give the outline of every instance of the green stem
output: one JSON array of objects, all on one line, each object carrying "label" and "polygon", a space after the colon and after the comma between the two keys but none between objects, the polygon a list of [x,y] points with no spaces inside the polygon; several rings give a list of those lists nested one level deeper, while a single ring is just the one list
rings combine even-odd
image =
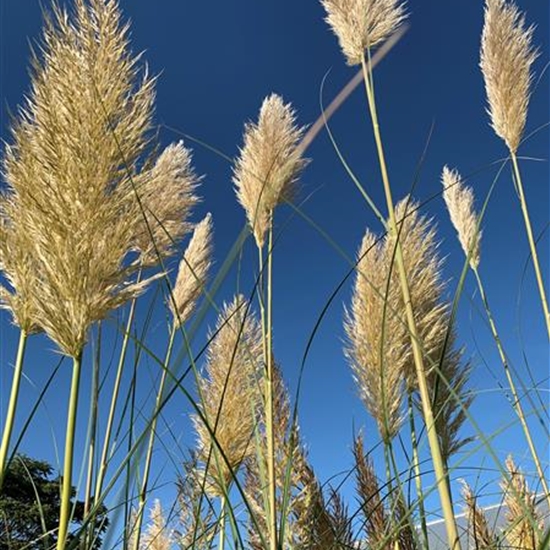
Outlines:
[{"label": "green stem", "polygon": [[528,209],[516,154],[515,152],[511,152],[511,156],[516,184],[528,239],[532,257],[539,292],[549,339],[550,337],[550,313],[540,266],[533,233]]},{"label": "green stem", "polygon": [[82,351],[77,356],[73,357],[73,369],[67,422],[63,473],[61,497],[61,506],[59,522],[59,528],[57,544],[57,550],[64,550],[67,540],[72,505],[71,501],[72,493],[72,476],[74,452],[74,439],[75,433],[81,370],[82,362]]},{"label": "green stem", "polygon": [[20,387],[21,378],[26,345],[28,334],[25,330],[21,329],[16,359],[6,420],[0,448],[0,489],[1,489],[7,468],[7,459],[14,422]]},{"label": "green stem", "polygon": [[434,417],[427,383],[423,357],[412,304],[401,244],[398,238],[398,231],[393,202],[375,103],[373,84],[371,80],[372,73],[368,69],[364,53],[362,59],[362,66],[368,104],[371,117],[388,211],[389,223],[389,231],[396,241],[396,261],[406,314],[406,318],[409,331],[416,370],[417,381],[432,459],[445,523],[448,541],[450,549],[457,550],[461,548],[452,502],[446,478],[446,472],[439,442],[435,426]]},{"label": "green stem", "polygon": [[151,428],[146,456],[142,483],[139,496],[138,510],[136,519],[134,545],[134,550],[139,550],[140,544],[140,537],[146,500],[152,458],[156,433],[156,429],[166,381],[168,376],[169,364],[177,331],[175,324],[171,330],[168,345],[164,362],[164,366],[157,395],[154,412],[154,416],[151,422]]},{"label": "green stem", "polygon": [[[98,419],[99,389],[99,378],[101,359],[101,345],[102,325],[98,322],[97,344],[93,371],[89,420],[89,427],[88,431],[90,439],[88,447],[88,464],[86,480],[84,507],[84,519],[88,516],[92,503],[92,491],[94,468],[96,457],[97,429]],[[88,528],[82,537],[81,544],[81,549],[85,550],[93,539],[95,527],[95,516],[90,521]]]},{"label": "green stem", "polygon": [[533,458],[539,479],[544,493],[548,503],[550,506],[550,494],[549,489],[543,469],[531,435],[529,427],[527,423],[516,386],[509,367],[507,358],[502,345],[493,316],[489,307],[488,300],[485,291],[478,269],[473,269],[474,274],[476,279],[482,302],[486,311],[491,332],[496,344],[512,396],[512,405],[519,419],[530,451]]},{"label": "green stem", "polygon": [[412,397],[412,393],[408,390],[408,411],[411,435],[411,439],[413,456],[413,464],[416,489],[419,506],[419,510],[422,534],[423,534],[423,544],[425,549],[429,548],[427,525],[421,474],[418,450],[418,443],[416,435],[416,429],[414,419],[414,411]]},{"label": "green stem", "polygon": [[[100,495],[102,491],[104,479],[109,459],[108,455],[112,430],[114,425],[115,413],[119,395],[123,371],[130,339],[130,334],[134,319],[136,306],[136,299],[133,299],[131,302],[125,331],[118,363],[116,376],[113,389],[105,433],[98,474],[96,482],[95,495]],[[141,280],[141,272],[139,270],[136,283]]]},{"label": "green stem", "polygon": [[220,498],[220,518],[219,516],[220,528],[219,542],[218,549],[220,550],[224,550],[225,542],[225,528],[226,520],[225,505],[226,499],[224,494]]},{"label": "green stem", "polygon": [[270,550],[277,550],[277,528],[276,495],[275,459],[274,438],[273,370],[272,335],[272,288],[273,252],[272,248],[273,242],[273,224],[271,220],[268,232],[267,284],[266,315],[266,363],[267,367],[266,380],[266,408],[267,458],[268,472],[270,543]]}]

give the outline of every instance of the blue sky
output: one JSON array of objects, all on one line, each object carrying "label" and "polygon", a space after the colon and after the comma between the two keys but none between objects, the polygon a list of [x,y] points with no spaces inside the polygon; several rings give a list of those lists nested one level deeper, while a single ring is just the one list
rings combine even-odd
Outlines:
[{"label": "blue sky", "polygon": [[[134,52],[143,51],[152,73],[159,74],[157,90],[157,120],[163,145],[187,135],[205,142],[232,157],[236,155],[245,120],[255,119],[263,97],[275,91],[296,107],[301,125],[313,122],[320,114],[320,86],[325,75],[324,101],[326,105],[355,72],[346,65],[317,0],[202,2],[122,2],[121,7],[131,20]],[[376,70],[375,78],[379,113],[395,198],[402,198],[410,188],[432,124],[433,131],[414,194],[419,201],[429,200],[424,210],[437,220],[447,261],[444,273],[452,296],[464,259],[443,206],[439,176],[444,163],[456,167],[471,180],[480,206],[496,174],[495,161],[507,155],[503,144],[488,126],[482,77],[478,67],[482,12],[482,1],[456,2],[410,2],[410,30]],[[484,222],[481,271],[502,336],[513,363],[527,383],[526,362],[542,388],[542,398],[548,406],[548,345],[530,263],[524,278],[528,249],[518,204],[507,169],[495,187]],[[352,432],[364,426],[367,445],[376,441],[375,429],[358,398],[342,350],[343,304],[349,301],[351,286],[348,282],[334,299],[315,337],[306,364],[300,406],[301,433],[310,450],[310,458],[322,481],[350,467]],[[348,270],[348,264],[315,229],[296,217],[285,225],[292,211],[282,207],[277,215],[278,228],[285,227],[274,255],[274,347],[288,384],[294,389],[306,343],[324,306]],[[350,256],[354,255],[366,227],[381,229],[344,170],[324,131],[307,152],[312,161],[301,180],[302,209]],[[490,434],[506,423],[513,423],[513,414],[496,381],[504,382],[494,344],[489,336],[472,279],[468,278],[458,315],[459,340],[475,367],[470,386],[481,392],[471,410],[483,433]],[[42,18],[38,0],[1,0],[1,135],[7,140],[8,112],[14,111],[28,87],[27,67],[30,42],[38,37]],[[214,216],[216,257],[219,266],[243,227],[245,216],[235,199],[229,162],[188,138],[185,143],[193,148],[196,170],[206,176],[200,191],[204,200],[196,212],[196,221],[209,210]],[[334,117],[330,126],[347,161],[379,206],[384,203],[364,95],[360,87]],[[521,162],[535,232],[542,232],[549,220],[548,128],[542,129],[521,147],[519,154],[542,160]],[[62,445],[65,409],[57,407],[68,394],[68,362],[46,397],[50,419],[41,412],[21,447],[26,452],[57,462],[52,432]],[[534,38],[541,54],[534,67],[538,77],[547,65],[549,47],[548,2],[523,0],[518,4],[537,27]],[[1,410],[5,410],[17,335],[5,313],[0,314]],[[32,340],[25,371],[39,388],[57,360],[48,341],[40,337]],[[533,93],[526,133],[549,122],[548,72],[544,72]],[[524,443],[515,425],[493,444],[500,459],[515,451],[519,462],[527,459]],[[179,395],[165,412],[174,432],[189,442],[188,406]],[[248,290],[256,268],[254,244],[247,242],[241,281]],[[161,351],[166,336],[160,307],[155,309],[150,345]],[[30,383],[24,385],[19,426],[37,393]],[[220,301],[231,297],[236,288],[237,270],[233,269],[217,297]],[[540,240],[541,263],[548,281],[549,240],[547,231]],[[465,463],[493,467],[482,449]],[[537,430],[539,449],[547,462],[547,442]],[[166,482],[174,478],[174,466],[169,463],[162,475]],[[157,464],[165,464],[165,453],[160,450]],[[456,476],[469,477],[469,469],[457,471]]]}]

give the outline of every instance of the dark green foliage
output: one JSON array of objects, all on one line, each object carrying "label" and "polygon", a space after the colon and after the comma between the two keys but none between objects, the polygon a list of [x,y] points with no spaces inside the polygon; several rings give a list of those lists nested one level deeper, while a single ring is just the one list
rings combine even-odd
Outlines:
[{"label": "dark green foliage", "polygon": [[[54,471],[53,467],[45,461],[36,460],[24,455],[18,455],[12,461],[7,471],[0,496],[0,550],[46,550],[55,546],[57,539],[57,531],[60,508],[60,476],[53,477]],[[101,544],[101,535],[108,527],[107,510],[103,505],[96,516],[95,527],[89,548],[99,548]],[[84,503],[77,500],[72,524],[73,532],[69,538],[69,544],[78,534],[78,527],[84,522]],[[75,492],[73,487],[73,498]]]}]

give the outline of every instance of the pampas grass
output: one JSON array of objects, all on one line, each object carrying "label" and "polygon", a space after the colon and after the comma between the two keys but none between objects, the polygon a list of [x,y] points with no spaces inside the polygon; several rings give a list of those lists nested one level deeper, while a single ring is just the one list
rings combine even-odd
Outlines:
[{"label": "pampas grass", "polygon": [[474,208],[474,195],[472,189],[464,184],[457,170],[451,169],[447,166],[443,166],[441,180],[444,188],[443,193],[443,197],[450,215],[451,221],[458,235],[459,241],[472,269],[477,271],[480,261],[480,244],[482,233],[478,226],[478,217]]},{"label": "pampas grass", "polygon": [[486,0],[484,25],[481,42],[480,65],[485,83],[492,126],[496,134],[504,140],[509,151],[512,162],[514,182],[517,190],[530,249],[542,307],[549,339],[550,339],[550,311],[547,298],[526,198],[516,153],[525,127],[532,80],[531,67],[538,55],[532,44],[534,26],[526,28],[525,17],[512,2],[504,0]]},{"label": "pampas grass", "polygon": [[168,302],[176,324],[183,324],[191,317],[197,301],[204,289],[206,281],[212,262],[212,239],[213,227],[212,218],[209,213],[202,221],[195,226],[192,237],[181,261],[173,291],[173,299]]},{"label": "pampas grass", "polygon": [[291,104],[285,103],[280,96],[273,94],[263,100],[257,123],[250,122],[245,125],[243,146],[235,163],[233,179],[238,199],[245,211],[249,225],[259,248],[264,247],[266,234],[271,224],[275,208],[294,194],[299,175],[307,163],[301,156],[298,146],[305,129],[296,124],[296,113]]},{"label": "pampas grass", "polygon": [[532,79],[531,67],[538,55],[532,45],[534,26],[526,27],[525,18],[513,2],[505,0],[485,0],[485,20],[481,41],[480,66],[484,77],[488,103],[488,110],[495,133],[504,140],[511,153],[517,152],[526,122]]},{"label": "pampas grass", "polygon": [[[353,283],[344,314],[344,350],[358,393],[375,428],[353,439],[353,468],[324,482],[318,477],[298,417],[299,404],[291,395],[273,349],[273,259],[277,208],[294,201],[307,160],[303,155],[319,128],[306,133],[293,106],[274,93],[264,98],[257,120],[246,122],[241,146],[232,167],[232,182],[247,224],[207,291],[214,259],[212,214],[193,220],[201,178],[193,165],[193,153],[181,142],[159,147],[154,130],[154,81],[129,49],[129,27],[124,23],[116,0],[75,0],[71,12],[55,6],[46,22],[42,44],[33,58],[31,91],[17,114],[3,160],[6,187],[0,195],[0,303],[21,333],[0,457],[0,483],[7,461],[28,335],[43,331],[74,364],[68,405],[57,550],[92,550],[98,508],[111,497],[110,536],[121,526],[122,550],[240,548],[258,550],[430,550],[433,540],[428,521],[435,512],[444,519],[448,549],[460,550],[466,538],[476,549],[499,550],[510,547],[537,550],[545,543],[539,500],[511,458],[502,467],[490,440],[472,417],[471,359],[460,343],[456,307],[470,266],[510,388],[512,403],[526,438],[543,496],[550,498],[521,394],[517,390],[480,275],[483,210],[476,212],[474,195],[457,170],[444,166],[441,176],[443,198],[466,259],[453,305],[444,272],[444,249],[428,201],[421,203],[408,196],[395,202],[375,96],[372,52],[402,26],[407,17],[405,4],[394,0],[322,0],[327,22],[338,39],[347,64],[361,66],[386,208],[383,213],[355,180],[382,227],[365,229],[355,261],[342,254],[349,263]],[[486,0],[481,56],[492,126],[509,150],[543,306],[548,311],[516,154],[525,131],[535,51],[534,32],[515,5],[505,0]],[[478,451],[470,443],[477,434],[500,472],[505,525],[493,527],[470,486],[463,491],[469,534],[458,532],[453,494],[457,470]],[[78,531],[71,533],[72,477],[84,351],[91,336],[96,350],[83,466],[84,520]],[[167,518],[154,494],[160,442],[176,471],[177,513]],[[113,310],[129,304],[115,374],[103,366],[101,337]],[[163,335],[151,345],[146,337],[155,302],[144,324],[136,321],[144,292],[162,278],[166,289],[162,305]],[[191,449],[180,442],[181,407],[176,422],[166,416],[165,406],[175,395],[190,400]],[[254,281],[249,288],[244,249],[249,231],[259,256]],[[229,303],[217,294],[226,290],[234,258],[238,259],[237,286]],[[143,360],[149,360],[156,383],[142,387]],[[334,291],[306,345],[306,356],[327,310],[338,294]],[[209,332],[201,324],[211,309],[218,317]],[[168,277],[169,257],[179,255],[174,279]],[[304,214],[303,218],[338,248],[321,226]],[[303,375],[290,360],[287,369],[298,375],[297,400]],[[195,393],[186,387],[186,375],[195,375]],[[105,396],[111,401],[105,418],[100,410]],[[351,485],[356,499],[343,500]],[[175,360],[179,334],[184,348]],[[164,356],[158,353],[159,342],[166,342]],[[441,508],[432,510],[435,491]],[[347,85],[335,105],[351,90]],[[250,301],[257,299],[258,318]]]},{"label": "pampas grass", "polygon": [[320,0],[327,14],[326,21],[337,37],[343,53],[346,58],[348,65],[359,65],[366,50],[374,47],[382,42],[395,32],[406,18],[405,3],[397,0]]}]

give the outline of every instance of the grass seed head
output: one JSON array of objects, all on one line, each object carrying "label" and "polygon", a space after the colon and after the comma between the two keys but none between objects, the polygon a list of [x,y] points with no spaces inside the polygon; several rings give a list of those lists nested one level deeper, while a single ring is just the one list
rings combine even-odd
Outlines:
[{"label": "grass seed head", "polygon": [[195,226],[192,237],[180,263],[172,298],[168,301],[176,324],[185,323],[190,317],[194,310],[197,301],[204,290],[212,260],[212,239],[213,227],[211,214],[207,214],[205,218]]},{"label": "grass seed head", "polygon": [[475,211],[473,190],[469,187],[465,186],[461,177],[457,170],[452,170],[444,165],[441,180],[444,188],[443,195],[452,223],[456,230],[462,247],[464,252],[469,259],[470,266],[473,270],[477,270],[480,262],[480,244],[482,233],[478,228],[478,217]]},{"label": "grass seed head", "polygon": [[254,450],[253,439],[261,397],[258,386],[263,367],[262,331],[259,323],[252,313],[247,311],[247,302],[240,294],[229,304],[224,305],[220,314],[207,351],[206,373],[198,379],[201,401],[199,405],[204,419],[195,413],[192,417],[198,440],[198,457],[204,465],[208,460],[208,454],[212,454],[209,465],[207,489],[212,496],[224,495],[224,488],[228,487],[241,464]]},{"label": "grass seed head", "polygon": [[343,53],[347,60],[348,65],[356,65],[361,63],[365,50],[372,48],[383,41],[399,27],[406,17],[405,3],[398,0],[320,0],[327,14],[325,19],[337,37]]},{"label": "grass seed head", "polygon": [[234,166],[233,179],[238,200],[245,210],[249,225],[254,235],[258,247],[263,247],[265,235],[272,221],[273,213],[276,206],[292,197],[300,174],[308,161],[302,157],[298,146],[305,128],[297,126],[295,112],[290,103],[286,104],[280,96],[273,94],[264,99],[257,123],[249,122],[245,125],[244,142]]},{"label": "grass seed head", "polygon": [[480,67],[484,78],[491,124],[496,134],[503,139],[512,154],[517,151],[526,122],[532,79],[531,67],[538,55],[532,44],[534,26],[526,27],[524,14],[520,12],[514,3],[503,0],[485,0],[485,19],[481,41]]}]

